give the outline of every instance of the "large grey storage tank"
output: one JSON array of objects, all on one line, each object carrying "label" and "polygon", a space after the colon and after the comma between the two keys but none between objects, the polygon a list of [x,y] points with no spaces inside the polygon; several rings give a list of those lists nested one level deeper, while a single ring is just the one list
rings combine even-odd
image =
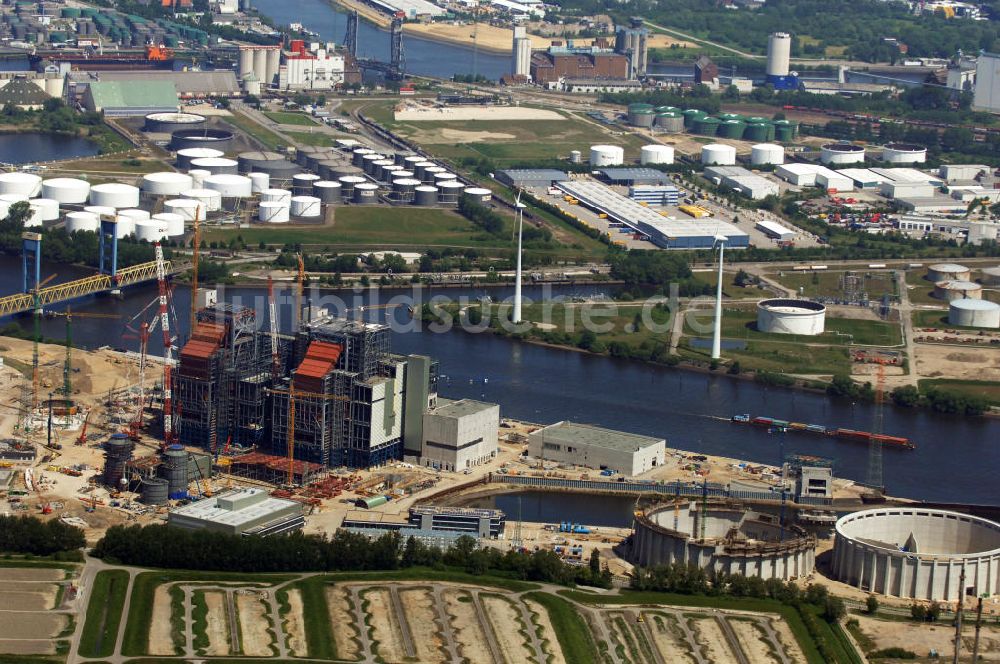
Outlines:
[{"label": "large grey storage tank", "polygon": [[341,162],[334,163],[326,162],[321,162],[318,174],[325,180],[338,180],[343,177],[350,176],[363,176],[363,172],[360,168]]},{"label": "large grey storage tank", "polygon": [[237,159],[239,172],[244,174],[255,172],[265,173],[277,178],[287,178],[301,171],[301,167],[297,164],[287,160],[280,153],[264,151],[265,152],[246,152],[239,154]]},{"label": "large grey storage tank", "polygon": [[354,175],[340,177],[338,181],[341,183],[341,196],[344,201],[353,201],[355,187],[360,184],[364,184],[366,182],[365,177]]},{"label": "large grey storage tank", "polygon": [[432,162],[426,161],[416,163],[412,166],[412,170],[416,178],[424,181],[428,169],[437,165]]},{"label": "large grey storage tank", "polygon": [[305,147],[297,148],[296,152],[295,161],[298,164],[303,167],[308,167],[308,158],[310,155],[323,154],[327,154],[331,153],[332,149],[324,146],[307,146]]},{"label": "large grey storage tank", "polygon": [[444,205],[457,205],[459,201],[459,197],[463,192],[465,188],[464,184],[455,180],[448,180],[437,183],[439,191],[439,202]]},{"label": "large grey storage tank", "polygon": [[367,175],[372,175],[375,169],[374,165],[375,163],[384,159],[384,155],[377,153],[372,153],[364,155],[363,154],[361,167],[362,167]]},{"label": "large grey storage tank", "polygon": [[105,462],[102,480],[105,485],[114,489],[120,489],[122,480],[125,475],[126,464],[131,460],[135,444],[124,434],[114,434],[105,444]]},{"label": "large grey storage tank", "polygon": [[341,203],[342,183],[334,181],[320,180],[313,183],[312,191],[314,196],[318,197],[323,204],[337,204]]},{"label": "large grey storage tank", "polygon": [[173,132],[171,136],[170,148],[175,151],[188,148],[195,148],[199,147],[216,149],[224,152],[230,149],[234,136],[233,132],[221,129],[198,128],[200,129],[185,129]]},{"label": "large grey storage tank", "polygon": [[166,112],[164,113],[154,113],[145,116],[144,131],[152,133],[159,133],[168,134],[185,129],[194,129],[205,125],[207,121],[205,116],[187,113]]},{"label": "large grey storage tank", "polygon": [[308,173],[299,173],[292,177],[292,190],[295,195],[312,195],[312,191],[313,183],[321,179],[320,176]]},{"label": "large grey storage tank", "polygon": [[378,200],[378,186],[372,183],[359,183],[354,186],[354,190],[353,199],[355,204],[375,204]]},{"label": "large grey storage tank", "polygon": [[189,481],[188,470],[188,453],[181,445],[171,445],[164,453],[163,462],[163,471],[168,484],[168,498],[173,499],[186,498]]},{"label": "large grey storage tank", "polygon": [[415,186],[414,199],[414,205],[429,207],[438,205],[439,191],[437,187],[427,185]]},{"label": "large grey storage tank", "polygon": [[397,178],[392,182],[393,192],[393,198],[400,202],[411,202],[414,197],[415,187],[420,186],[420,181],[412,178]]},{"label": "large grey storage tank", "polygon": [[148,505],[161,505],[167,502],[169,495],[169,484],[167,480],[157,477],[143,478],[140,483],[140,487],[141,501]]},{"label": "large grey storage tank", "polygon": [[413,152],[398,152],[393,155],[394,162],[398,165],[404,165],[407,157],[411,157],[416,156]]},{"label": "large grey storage tank", "polygon": [[368,148],[357,148],[352,151],[352,165],[360,168],[363,164],[363,159],[365,155],[372,154],[374,151]]},{"label": "large grey storage tank", "polygon": [[[387,181],[388,179],[387,173],[390,173],[394,170],[400,170],[392,159],[387,158],[374,162],[372,175],[375,180],[382,181]],[[393,169],[389,171],[385,171],[387,167]]]}]

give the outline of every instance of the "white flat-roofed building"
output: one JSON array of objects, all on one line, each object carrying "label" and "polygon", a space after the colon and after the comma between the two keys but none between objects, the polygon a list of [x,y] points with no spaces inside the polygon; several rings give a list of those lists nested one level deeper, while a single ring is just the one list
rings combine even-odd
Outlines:
[{"label": "white flat-roofed building", "polygon": [[900,183],[929,184],[938,185],[942,184],[942,180],[938,177],[917,169],[905,167],[891,168],[880,168],[877,167],[869,169],[874,173],[885,178],[889,181]]},{"label": "white flat-roofed building", "polygon": [[972,106],[973,110],[991,112],[995,113],[1000,112],[1000,55],[981,51],[976,64],[976,81]]},{"label": "white flat-roofed building", "polygon": [[874,172],[870,169],[858,168],[846,168],[840,169],[836,172],[843,176],[851,179],[857,189],[876,189],[884,182],[889,178],[887,178]]},{"label": "white flat-roofed building", "polygon": [[819,186],[828,191],[835,191],[839,192],[852,191],[854,186],[853,180],[849,177],[820,164],[791,163],[777,166],[774,172],[777,176],[797,186],[808,187]]},{"label": "white flat-roofed building", "polygon": [[301,529],[304,523],[303,506],[300,502],[271,497],[265,490],[258,488],[242,488],[199,500],[172,510],[168,513],[168,525],[191,529],[203,529],[232,534],[264,536],[285,533]]},{"label": "white flat-roofed building", "polygon": [[879,190],[882,195],[888,198],[929,198],[934,196],[935,190],[934,185],[927,183],[899,181],[889,181],[881,184]]},{"label": "white flat-roofed building", "polygon": [[960,181],[971,181],[981,174],[989,174],[992,169],[988,165],[974,164],[946,164],[939,167],[939,177],[949,183]]},{"label": "white flat-roofed building", "polygon": [[649,237],[651,242],[666,249],[712,248],[717,235],[727,236],[727,248],[746,248],[749,244],[749,236],[733,224],[713,218],[694,220],[679,220],[667,217],[624,196],[602,183],[587,178],[555,183],[555,186],[577,199],[587,207],[607,214],[609,219],[623,224]]},{"label": "white flat-roofed building", "polygon": [[778,184],[766,178],[739,166],[705,166],[704,175],[709,179],[723,187],[736,191],[752,199],[759,200],[771,195],[777,196],[779,192]]},{"label": "white flat-roofed building", "polygon": [[666,453],[665,440],[564,421],[537,430],[529,434],[529,455],[547,461],[573,464],[598,469],[610,469],[627,476],[637,476],[665,463]]},{"label": "white flat-roofed building", "polygon": [[500,410],[499,405],[467,399],[452,401],[439,398],[435,407],[426,411],[423,416],[422,451],[420,461],[421,465],[450,470],[464,470],[481,464],[495,457],[498,447],[498,434]]},{"label": "white flat-roofed building", "polygon": [[767,220],[763,220],[755,223],[755,228],[774,239],[785,242],[793,240],[796,236],[796,232],[781,225],[773,221]]}]

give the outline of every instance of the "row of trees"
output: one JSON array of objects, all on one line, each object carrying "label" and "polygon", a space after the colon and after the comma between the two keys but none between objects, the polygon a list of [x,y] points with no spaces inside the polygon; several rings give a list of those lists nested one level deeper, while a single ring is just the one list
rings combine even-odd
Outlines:
[{"label": "row of trees", "polygon": [[940,387],[928,387],[922,391],[911,385],[896,387],[891,393],[891,398],[896,405],[907,407],[928,407],[937,412],[968,415],[979,415],[987,411],[990,403],[982,396],[972,395]]},{"label": "row of trees", "polygon": [[56,520],[43,521],[33,516],[0,516],[0,551],[45,556],[55,555],[69,560],[78,556],[78,550],[86,545],[83,530]]},{"label": "row of trees", "polygon": [[610,587],[610,574],[601,568],[599,557],[587,567],[567,565],[552,551],[519,552],[477,547],[475,539],[469,536],[459,537],[453,546],[445,550],[425,545],[414,538],[406,538],[398,532],[388,532],[373,541],[362,535],[339,530],[330,536],[295,533],[285,536],[258,538],[200,530],[188,530],[162,525],[143,526],[113,526],[93,549],[92,555],[116,563],[157,567],[253,573],[277,572],[390,570],[415,566],[438,568],[459,568],[474,574],[493,573],[520,579],[563,584],[584,583]]}]

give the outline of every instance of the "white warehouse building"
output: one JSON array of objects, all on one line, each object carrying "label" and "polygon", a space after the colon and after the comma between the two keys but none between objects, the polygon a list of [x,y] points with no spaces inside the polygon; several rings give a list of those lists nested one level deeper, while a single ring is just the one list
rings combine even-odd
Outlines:
[{"label": "white warehouse building", "polygon": [[637,476],[665,463],[666,457],[665,440],[566,421],[562,421],[529,433],[529,456],[546,461],[574,464],[597,469],[610,469],[627,476]]},{"label": "white warehouse building", "polygon": [[793,163],[776,166],[775,175],[796,186],[805,187],[821,187],[830,192],[837,192],[854,191],[854,181],[849,177],[822,165],[816,164]]},{"label": "white warehouse building", "polygon": [[425,412],[423,418],[420,465],[453,471],[464,470],[484,463],[495,457],[498,447],[498,434],[500,410],[499,405],[467,399],[454,401],[438,398],[436,405]]}]

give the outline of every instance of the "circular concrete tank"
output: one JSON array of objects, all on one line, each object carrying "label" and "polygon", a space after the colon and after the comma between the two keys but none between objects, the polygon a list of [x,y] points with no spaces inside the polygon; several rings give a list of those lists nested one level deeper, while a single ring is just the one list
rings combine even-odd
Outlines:
[{"label": "circular concrete tank", "polygon": [[967,281],[971,280],[971,270],[967,267],[962,265],[950,263],[940,263],[929,266],[926,278],[934,283],[949,280],[958,280]]},{"label": "circular concrete tank", "polygon": [[831,570],[834,578],[864,591],[917,600],[953,600],[958,597],[961,572],[965,570],[965,595],[994,595],[1000,592],[1000,577],[996,572],[1000,563],[1000,525],[985,519],[955,512],[915,507],[894,507],[859,511],[844,516],[837,520]]},{"label": "circular concrete tank", "polygon": [[818,335],[824,333],[826,308],[822,304],[806,300],[777,298],[759,301],[757,305],[757,328],[760,332],[776,334]]},{"label": "circular concrete tank", "polygon": [[936,298],[949,301],[959,299],[982,299],[982,286],[974,282],[957,280],[952,281],[943,281],[935,283],[933,294]]},{"label": "circular concrete tank", "polygon": [[951,325],[991,329],[1000,328],[1000,304],[985,300],[964,298],[949,301],[949,309],[948,320]]}]

